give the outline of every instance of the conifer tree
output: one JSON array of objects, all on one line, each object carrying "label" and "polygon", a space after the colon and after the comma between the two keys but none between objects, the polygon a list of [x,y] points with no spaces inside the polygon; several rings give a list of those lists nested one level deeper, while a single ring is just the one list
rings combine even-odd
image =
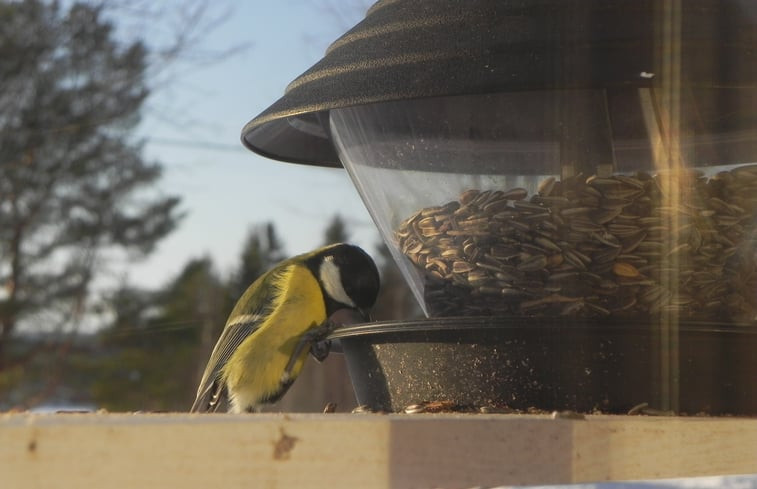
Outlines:
[{"label": "conifer tree", "polygon": [[178,198],[159,194],[153,187],[161,175],[161,166],[144,159],[140,142],[134,140],[133,130],[140,119],[140,110],[149,92],[145,79],[147,50],[141,42],[120,43],[100,7],[89,4],[36,0],[4,1],[0,1],[0,288],[0,370],[23,359],[10,357],[9,343],[21,323],[27,331],[73,330],[86,310],[92,285],[110,256],[124,252],[131,256],[149,254],[158,242],[175,228],[179,220]]}]

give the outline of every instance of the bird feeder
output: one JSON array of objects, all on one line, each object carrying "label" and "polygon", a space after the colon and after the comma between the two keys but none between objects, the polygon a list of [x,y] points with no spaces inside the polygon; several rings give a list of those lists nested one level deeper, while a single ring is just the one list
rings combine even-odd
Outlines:
[{"label": "bird feeder", "polygon": [[757,8],[750,0],[471,0],[383,0],[374,5],[363,20],[331,45],[324,58],[290,84],[285,95],[244,127],[242,141],[250,150],[277,160],[346,169],[423,310],[426,319],[356,325],[338,330],[359,402],[378,409],[395,411],[425,401],[449,402],[474,409],[563,410],[623,413],[642,407],[679,414],[757,414]]}]

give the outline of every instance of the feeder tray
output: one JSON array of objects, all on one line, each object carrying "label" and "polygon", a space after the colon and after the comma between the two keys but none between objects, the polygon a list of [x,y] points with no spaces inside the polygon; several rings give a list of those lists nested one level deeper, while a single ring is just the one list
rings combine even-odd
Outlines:
[{"label": "feeder tray", "polygon": [[[340,340],[359,404],[378,411],[399,412],[408,406],[425,402],[443,401],[462,408],[507,408],[526,412],[532,409],[626,414],[636,406],[645,404],[660,414],[669,409],[669,382],[661,375],[666,365],[661,365],[659,351],[666,347],[658,329],[647,323],[623,322],[612,324],[588,321],[567,325],[561,321],[518,318],[472,318],[468,317],[381,322],[339,328],[330,338]],[[677,413],[692,415],[757,415],[757,383],[753,380],[757,367],[757,327],[745,325],[735,329],[730,325],[683,323],[679,330],[679,391]]]}]

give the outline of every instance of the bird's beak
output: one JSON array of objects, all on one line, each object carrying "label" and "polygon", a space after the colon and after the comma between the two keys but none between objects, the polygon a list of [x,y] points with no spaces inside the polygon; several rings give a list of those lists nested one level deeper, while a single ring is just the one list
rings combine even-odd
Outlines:
[{"label": "bird's beak", "polygon": [[369,322],[372,320],[371,317],[371,313],[370,309],[359,308],[358,310],[360,315],[362,316],[364,322]]}]

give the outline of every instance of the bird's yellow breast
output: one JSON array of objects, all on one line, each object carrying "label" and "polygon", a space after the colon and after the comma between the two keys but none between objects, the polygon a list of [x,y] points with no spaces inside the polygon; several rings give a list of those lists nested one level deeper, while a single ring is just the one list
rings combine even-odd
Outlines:
[{"label": "bird's yellow breast", "polygon": [[[275,298],[272,309],[256,331],[242,342],[230,358],[224,369],[224,374],[231,402],[244,409],[248,406],[256,405],[279,390],[281,377],[301,335],[324,322],[326,318],[325,304],[319,283],[313,275],[305,266],[291,264],[275,285],[280,292]],[[297,360],[292,371],[292,379],[297,378],[310,348],[306,348]],[[241,368],[236,367],[241,363]]]}]

